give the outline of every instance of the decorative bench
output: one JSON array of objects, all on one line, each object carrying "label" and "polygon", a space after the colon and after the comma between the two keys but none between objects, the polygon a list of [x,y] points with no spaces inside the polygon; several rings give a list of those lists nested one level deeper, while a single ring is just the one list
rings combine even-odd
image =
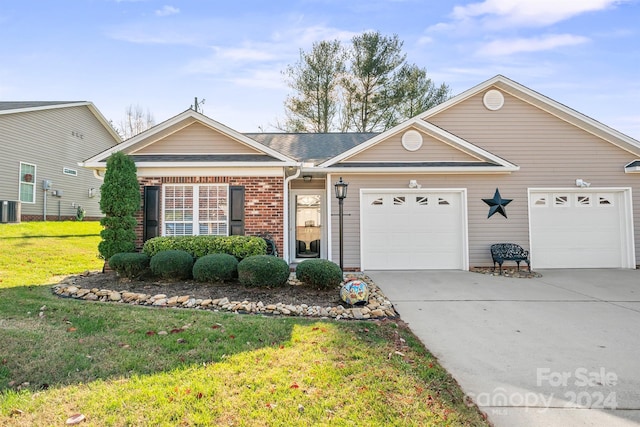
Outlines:
[{"label": "decorative bench", "polygon": [[529,258],[529,252],[518,245],[513,243],[500,243],[491,245],[491,253],[494,265],[494,272],[496,263],[500,266],[500,274],[502,274],[502,265],[504,261],[516,261],[519,271],[520,262],[525,261],[528,266],[530,272],[531,270],[531,266]]}]

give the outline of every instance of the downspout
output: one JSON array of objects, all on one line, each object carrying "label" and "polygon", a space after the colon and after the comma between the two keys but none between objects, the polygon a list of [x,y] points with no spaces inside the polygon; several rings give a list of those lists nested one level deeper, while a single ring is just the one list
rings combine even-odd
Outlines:
[{"label": "downspout", "polygon": [[[284,184],[283,208],[284,212],[283,231],[285,232],[283,238],[283,259],[288,262],[290,262],[289,244],[290,237],[289,222],[290,211],[289,213],[289,185],[290,181],[299,177],[301,173],[302,163],[298,163],[295,167],[296,169],[295,173],[287,177],[285,177]],[[285,168],[285,176],[287,172]]]}]

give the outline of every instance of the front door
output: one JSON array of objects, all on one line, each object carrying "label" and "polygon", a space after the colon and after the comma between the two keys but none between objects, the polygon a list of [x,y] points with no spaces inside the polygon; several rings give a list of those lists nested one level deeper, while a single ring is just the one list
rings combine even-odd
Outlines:
[{"label": "front door", "polygon": [[297,262],[311,258],[326,258],[326,247],[324,233],[324,214],[323,203],[324,195],[322,190],[294,190],[292,193],[292,219],[291,223],[293,227],[291,234],[292,238],[291,246],[292,254],[291,258]]}]

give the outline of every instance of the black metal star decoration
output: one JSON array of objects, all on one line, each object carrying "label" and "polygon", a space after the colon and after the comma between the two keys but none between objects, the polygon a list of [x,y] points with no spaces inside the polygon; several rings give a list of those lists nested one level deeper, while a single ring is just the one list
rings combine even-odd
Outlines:
[{"label": "black metal star decoration", "polygon": [[492,199],[482,199],[486,204],[490,206],[490,207],[487,219],[497,212],[507,218],[505,209],[506,205],[510,203],[514,199],[503,199],[500,194],[497,187],[495,193]]}]

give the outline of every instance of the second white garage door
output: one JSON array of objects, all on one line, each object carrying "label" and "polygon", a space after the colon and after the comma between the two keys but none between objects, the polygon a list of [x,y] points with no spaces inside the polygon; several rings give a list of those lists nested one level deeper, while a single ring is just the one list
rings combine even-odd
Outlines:
[{"label": "second white garage door", "polygon": [[363,270],[426,269],[468,269],[467,248],[466,191],[462,189],[442,190],[399,190],[361,189],[361,243],[362,265]]},{"label": "second white garage door", "polygon": [[533,269],[540,268],[635,268],[630,189],[588,189],[531,189],[529,197],[530,232],[532,265]]}]

